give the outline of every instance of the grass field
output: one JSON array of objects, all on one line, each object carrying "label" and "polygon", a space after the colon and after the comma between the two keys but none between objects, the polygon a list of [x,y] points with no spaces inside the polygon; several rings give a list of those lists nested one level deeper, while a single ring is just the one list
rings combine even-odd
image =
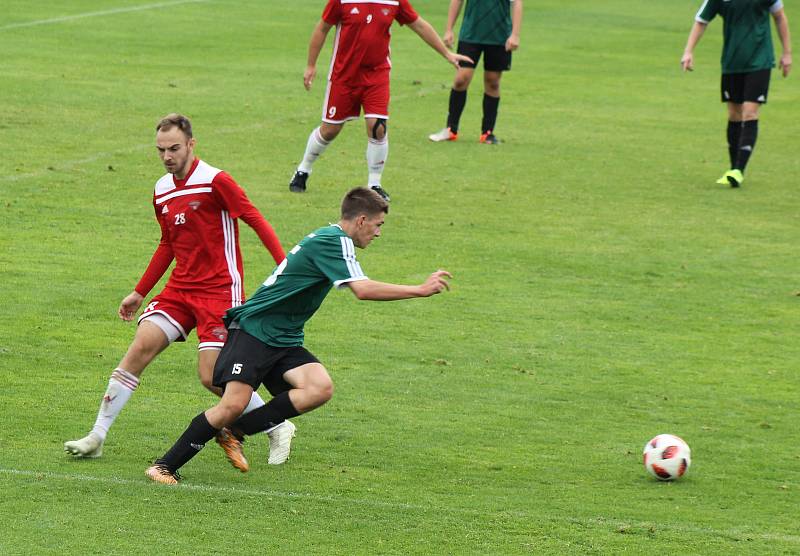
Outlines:
[{"label": "grass field", "polygon": [[[479,145],[481,76],[470,90],[459,142],[433,145],[425,137],[444,125],[451,69],[408,29],[394,29],[391,149],[383,182],[394,198],[383,236],[358,256],[370,278],[414,284],[441,266],[456,275],[451,293],[426,300],[382,304],[357,301],[346,292],[333,293],[307,328],[308,347],[326,363],[338,387],[332,402],[300,419],[290,462],[277,468],[268,466],[266,437],[248,443],[252,471],[235,473],[211,445],[183,469],[184,485],[171,489],[148,482],[142,471],[169,447],[193,416],[214,402],[195,379],[196,338],[167,350],[143,375],[143,382],[110,433],[102,459],[76,462],[62,452],[62,443],[89,431],[108,378],[135,332],[114,314],[143,271],[160,235],[150,204],[153,184],[163,171],[154,148],[153,128],[160,115],[179,110],[193,118],[200,157],[232,174],[273,224],[287,249],[313,228],[335,220],[342,193],[366,179],[363,123],[350,124],[317,164],[306,195],[289,194],[286,185],[320,112],[323,78],[309,94],[301,88],[307,41],[323,2],[86,0],[35,3],[5,0],[0,17],[0,377],[0,554],[638,554],[670,551],[687,554],[800,554],[800,439],[797,432],[800,346],[796,237],[800,75],[774,79],[744,187],[736,191],[713,184],[727,166],[724,108],[717,102],[722,22],[714,21],[696,51],[696,72],[681,75],[678,62],[699,1],[528,1],[521,46],[503,83],[497,147]],[[640,463],[643,443],[661,431],[682,435],[693,448],[694,466],[680,483],[658,483],[646,475]],[[271,259],[248,228],[242,228],[248,293],[272,270]],[[414,5],[437,29],[443,29],[447,2],[417,0]],[[330,40],[318,66],[324,79]],[[800,10],[788,3],[789,20],[798,21]]]}]

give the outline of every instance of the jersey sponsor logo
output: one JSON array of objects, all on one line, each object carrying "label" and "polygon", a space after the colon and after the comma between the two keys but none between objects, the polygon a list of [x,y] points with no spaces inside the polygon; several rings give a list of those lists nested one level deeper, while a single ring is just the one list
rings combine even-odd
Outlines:
[{"label": "jersey sponsor logo", "polygon": [[161,214],[168,214],[169,212],[168,205],[165,204],[162,209]]},{"label": "jersey sponsor logo", "polygon": [[202,204],[201,201],[194,200],[194,201],[189,202],[188,204],[192,209],[193,210],[197,210],[201,205]]},{"label": "jersey sponsor logo", "polygon": [[350,10],[350,14],[356,14],[356,15],[360,13],[360,12],[357,7],[353,7],[351,11]]}]

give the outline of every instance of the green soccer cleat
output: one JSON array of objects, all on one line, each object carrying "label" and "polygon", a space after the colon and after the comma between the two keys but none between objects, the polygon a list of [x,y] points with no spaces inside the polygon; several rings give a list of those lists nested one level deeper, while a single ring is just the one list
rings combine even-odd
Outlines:
[{"label": "green soccer cleat", "polygon": [[729,184],[732,188],[736,188],[740,187],[744,179],[743,173],[737,169],[733,169],[726,173],[724,176]]}]

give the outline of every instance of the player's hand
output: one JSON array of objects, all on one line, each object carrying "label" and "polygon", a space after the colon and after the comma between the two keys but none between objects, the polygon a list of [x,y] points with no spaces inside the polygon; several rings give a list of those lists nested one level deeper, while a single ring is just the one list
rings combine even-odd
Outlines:
[{"label": "player's hand", "polygon": [[305,70],[303,78],[304,86],[306,90],[310,90],[314,79],[316,74],[316,66],[307,66],[306,70]]},{"label": "player's hand", "polygon": [[450,287],[447,278],[452,278],[452,276],[447,270],[438,270],[431,274],[428,278],[421,286],[422,297],[428,297],[450,289]]},{"label": "player's hand", "polygon": [[681,60],[681,66],[684,72],[689,71],[693,71],[693,54],[685,52]]},{"label": "player's hand", "polygon": [[510,35],[505,44],[505,50],[509,52],[516,50],[519,46],[519,35]]},{"label": "player's hand", "polygon": [[791,54],[786,54],[784,53],[781,57],[779,63],[779,67],[781,68],[783,77],[787,77],[791,70],[792,64],[792,58]]},{"label": "player's hand", "polygon": [[142,303],[144,298],[138,292],[134,291],[123,299],[118,310],[118,314],[121,319],[125,321],[131,321]]},{"label": "player's hand", "polygon": [[459,62],[467,62],[471,64],[475,64],[473,60],[467,56],[450,52],[448,52],[447,58],[448,62],[455,66],[457,69],[460,67]]},{"label": "player's hand", "polygon": [[452,48],[454,43],[454,35],[452,30],[446,30],[442,38],[443,42],[447,48]]}]

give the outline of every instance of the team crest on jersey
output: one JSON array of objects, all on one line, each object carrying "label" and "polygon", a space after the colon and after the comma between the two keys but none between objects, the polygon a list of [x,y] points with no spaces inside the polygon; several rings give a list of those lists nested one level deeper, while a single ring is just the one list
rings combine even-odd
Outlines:
[{"label": "team crest on jersey", "polygon": [[168,214],[169,212],[168,205],[165,204],[162,209],[161,214]]},{"label": "team crest on jersey", "polygon": [[193,210],[197,210],[200,206],[201,205],[201,201],[194,200],[194,201],[189,202],[188,204]]},{"label": "team crest on jersey", "polygon": [[389,9],[387,8],[383,8],[381,11],[384,16],[388,16],[389,14]]},{"label": "team crest on jersey", "polygon": [[357,7],[353,7],[351,11],[350,10],[350,14],[356,14],[356,15],[360,13],[360,12]]}]

